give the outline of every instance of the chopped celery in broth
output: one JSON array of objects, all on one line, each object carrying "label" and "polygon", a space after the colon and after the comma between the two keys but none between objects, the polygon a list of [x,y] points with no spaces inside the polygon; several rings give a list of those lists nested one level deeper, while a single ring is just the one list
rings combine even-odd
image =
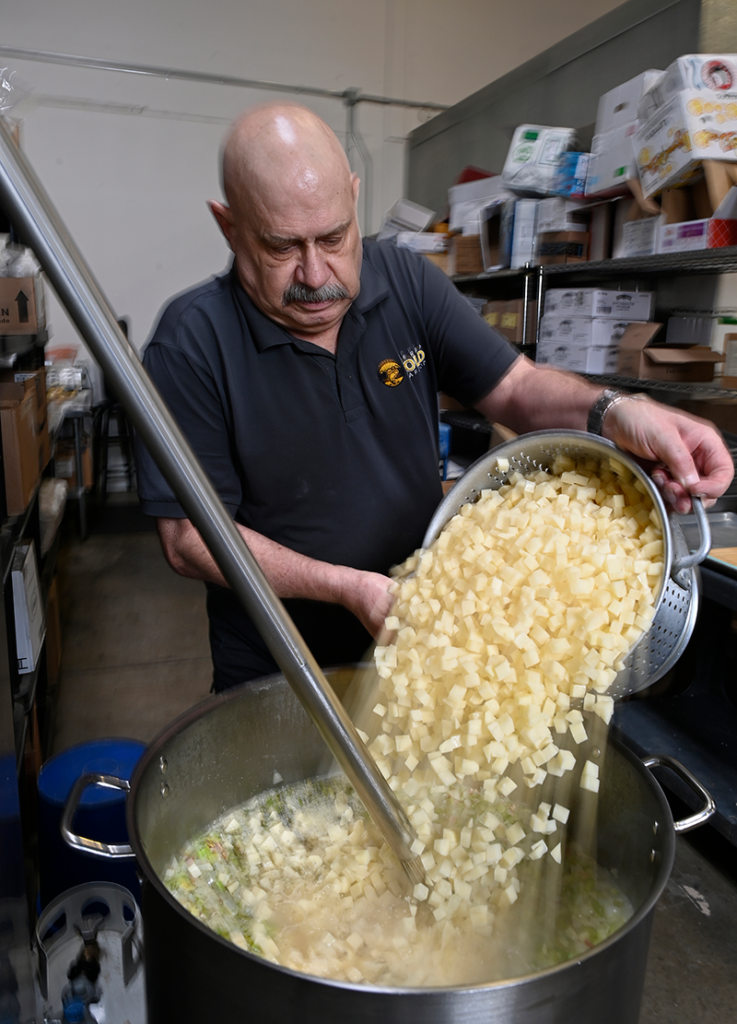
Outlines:
[{"label": "chopped celery in broth", "polygon": [[[633,912],[624,894],[583,854],[568,856],[558,884],[553,923],[529,932],[530,906],[515,897],[525,889],[525,870],[550,872],[549,862],[519,866],[516,872],[503,866],[505,853],[514,848],[507,837],[512,824],[530,813],[507,799],[491,805],[477,789],[451,795],[438,787],[435,809],[449,831],[459,834],[478,864],[497,858],[495,885],[481,884],[473,868],[465,873],[470,882],[446,878],[441,899],[418,902],[401,868],[342,775],[265,792],[224,815],[171,861],[164,882],[182,905],[221,936],[272,961],[307,974],[351,982],[394,987],[454,986],[481,983],[516,976],[577,956],[618,929]],[[507,894],[510,886],[516,893],[513,903]]]}]

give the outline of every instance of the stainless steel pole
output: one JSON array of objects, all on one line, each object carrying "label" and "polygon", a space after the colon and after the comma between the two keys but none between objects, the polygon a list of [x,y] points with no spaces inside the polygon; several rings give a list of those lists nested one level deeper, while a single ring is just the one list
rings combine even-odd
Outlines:
[{"label": "stainless steel pole", "polygon": [[420,877],[422,869],[410,847],[416,838],[404,813],[320,669],[255,560],[137,356],[116,323],[114,313],[26,159],[14,143],[7,128],[0,117],[0,206],[39,260],[55,290],[187,514],[200,533],[228,583],[256,625],[282,671],[398,858],[405,864],[411,877]]}]

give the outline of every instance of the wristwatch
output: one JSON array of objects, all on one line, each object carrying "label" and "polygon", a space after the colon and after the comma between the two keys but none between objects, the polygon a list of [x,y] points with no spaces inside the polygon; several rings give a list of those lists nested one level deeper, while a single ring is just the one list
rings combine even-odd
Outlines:
[{"label": "wristwatch", "polygon": [[630,399],[639,400],[647,400],[648,396],[643,393],[632,393],[606,388],[598,397],[591,407],[588,415],[587,426],[587,431],[598,436],[602,435],[604,418],[611,407],[621,401]]}]

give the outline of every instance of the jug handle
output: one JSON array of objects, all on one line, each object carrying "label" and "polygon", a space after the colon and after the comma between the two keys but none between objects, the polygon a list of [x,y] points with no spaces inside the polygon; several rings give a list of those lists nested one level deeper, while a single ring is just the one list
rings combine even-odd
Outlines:
[{"label": "jug handle", "polygon": [[707,557],[711,548],[711,532],[707,516],[700,497],[692,496],[692,507],[700,534],[700,544],[697,550],[679,559],[674,559],[671,573],[672,577],[679,585],[684,586],[683,571],[700,563]]},{"label": "jug handle", "polygon": [[84,790],[91,785],[98,785],[107,788],[130,791],[129,781],[114,776],[97,773],[84,773],[76,780],[65,805],[60,827],[63,839],[70,847],[88,852],[100,857],[122,859],[136,857],[130,844],[110,844],[80,836],[73,831],[71,826]]},{"label": "jug handle", "polygon": [[674,822],[674,829],[676,833],[683,833],[694,829],[707,821],[714,815],[716,808],[714,800],[706,789],[686,767],[677,760],[666,755],[654,755],[641,760],[643,764],[648,769],[655,767],[664,767],[670,770],[701,798],[703,805],[701,809],[688,817]]}]

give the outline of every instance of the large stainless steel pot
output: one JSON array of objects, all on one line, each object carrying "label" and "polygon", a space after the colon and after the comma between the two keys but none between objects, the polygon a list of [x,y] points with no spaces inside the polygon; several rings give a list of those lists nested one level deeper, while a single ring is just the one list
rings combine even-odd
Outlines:
[{"label": "large stainless steel pot", "polygon": [[[637,911],[624,928],[578,960],[511,981],[463,988],[385,989],[327,981],[278,967],[225,941],[183,909],[160,881],[170,858],[190,838],[227,809],[272,786],[279,778],[290,784],[325,770],[325,745],[283,676],[274,676],[199,705],[175,721],[147,748],[131,780],[127,811],[130,842],[143,875],[143,909],[148,1012],[152,1024],[216,1021],[262,1024],[323,1024],[327,1022],[428,1024],[635,1024],[639,1012],[653,910],[672,869],[676,831],[694,826],[697,816],[675,826],[662,791],[642,762],[618,744],[610,744],[600,795],[598,857],[600,864],[613,870]],[[340,693],[352,678],[352,669],[329,674],[332,683]],[[72,806],[65,825],[71,842],[86,842],[68,832]]]}]

